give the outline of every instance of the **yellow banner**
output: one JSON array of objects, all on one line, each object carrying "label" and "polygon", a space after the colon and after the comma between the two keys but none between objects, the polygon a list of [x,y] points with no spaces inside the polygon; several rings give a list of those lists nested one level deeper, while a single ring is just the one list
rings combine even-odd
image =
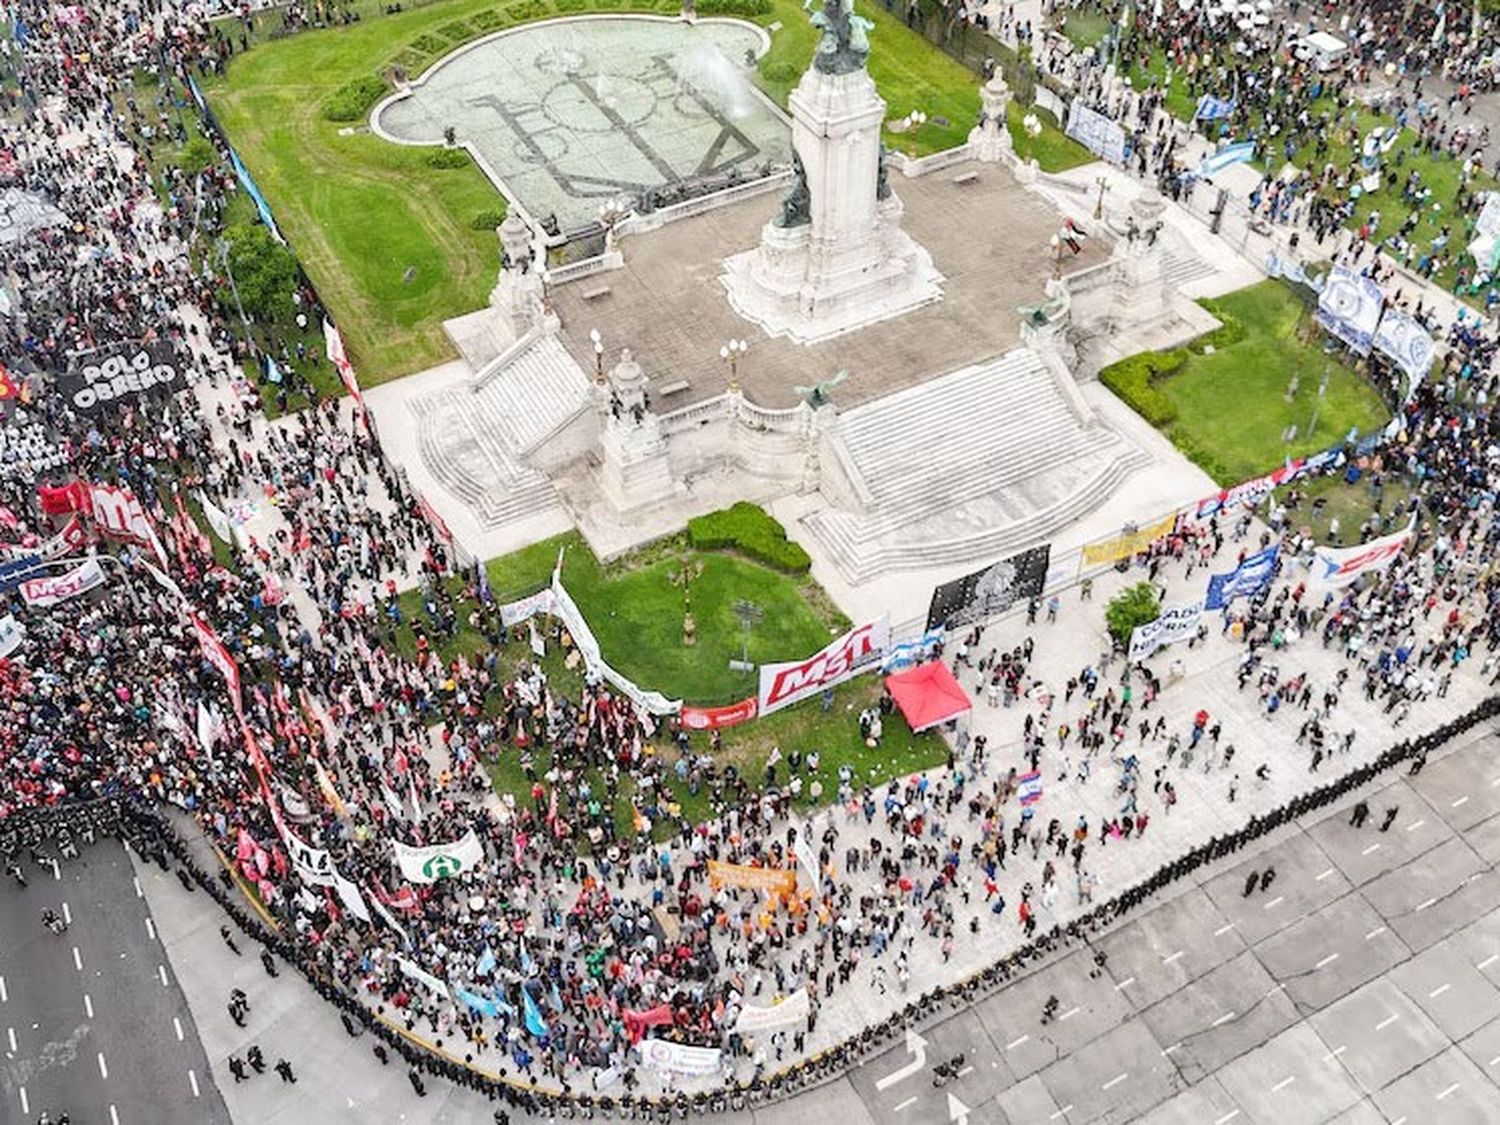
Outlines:
[{"label": "yellow banner", "polygon": [[715,889],[725,884],[775,892],[785,895],[793,895],[796,891],[796,874],[794,869],[777,869],[725,863],[709,860],[708,867],[710,886]]},{"label": "yellow banner", "polygon": [[1175,524],[1176,516],[1175,512],[1152,524],[1141,528],[1133,533],[1095,542],[1083,547],[1083,565],[1087,567],[1108,563],[1134,555],[1159,538],[1171,532]]}]

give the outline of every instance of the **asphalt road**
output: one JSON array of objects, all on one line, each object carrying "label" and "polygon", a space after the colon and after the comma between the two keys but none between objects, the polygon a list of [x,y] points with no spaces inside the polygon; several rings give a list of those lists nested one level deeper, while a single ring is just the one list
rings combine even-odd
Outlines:
[{"label": "asphalt road", "polygon": [[[1495,733],[1487,730],[1460,749],[1365,795],[1373,818],[1358,830],[1349,824],[1354,801],[1283,830],[1265,850],[1216,865],[1173,897],[1099,939],[1092,949],[1078,948],[978,1004],[917,1029],[922,1041],[899,1045],[851,1074],[852,1100],[827,1091],[845,1120],[916,1125],[1124,1122],[1170,1125],[1406,1123],[1410,1125],[1492,1125],[1500,1120],[1500,853],[1500,760]],[[963,1052],[963,1074],[940,1089],[933,1087],[930,1066]],[[1271,888],[1244,895],[1249,872],[1277,871]],[[780,1114],[762,1110],[756,1124],[797,1120],[795,1101]],[[1057,1018],[1043,1025],[1043,1005],[1056,995]],[[1389,807],[1399,809],[1389,832],[1378,828]],[[1094,948],[1107,954],[1106,968],[1095,976]]]},{"label": "asphalt road", "polygon": [[[170,969],[124,846],[112,837],[82,849],[79,859],[62,862],[55,873],[27,862],[28,888],[22,889],[7,875],[0,887],[0,1043],[0,1125],[32,1125],[43,1111],[69,1114],[74,1125],[214,1125],[231,1119],[212,1078],[187,1002]],[[48,907],[72,920],[66,932],[58,936],[45,929],[40,918]]]}]

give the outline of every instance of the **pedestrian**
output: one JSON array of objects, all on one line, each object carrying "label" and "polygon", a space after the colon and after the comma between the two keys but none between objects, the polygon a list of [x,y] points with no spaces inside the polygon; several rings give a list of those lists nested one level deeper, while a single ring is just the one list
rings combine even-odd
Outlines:
[{"label": "pedestrian", "polygon": [[232,1020],[237,1026],[242,1028],[246,1026],[242,1007],[236,1002],[232,1000],[227,1007],[228,1012]]},{"label": "pedestrian", "polygon": [[263,948],[260,954],[260,960],[266,972],[270,977],[274,978],[278,976],[278,970],[273,956],[269,950]]},{"label": "pedestrian", "polygon": [[1267,868],[1261,877],[1260,884],[1260,888],[1263,893],[1269,890],[1276,877],[1276,872],[1274,866]]},{"label": "pedestrian", "polygon": [[1260,879],[1259,872],[1253,869],[1247,877],[1242,897],[1249,897],[1257,889]]},{"label": "pedestrian", "polygon": [[266,1066],[263,1055],[258,1045],[251,1045],[247,1051],[247,1062],[257,1075],[264,1073]]},{"label": "pedestrian", "polygon": [[410,1067],[408,1073],[408,1079],[414,1091],[418,1097],[426,1097],[425,1085],[418,1070],[414,1067]]},{"label": "pedestrian", "polygon": [[228,927],[221,925],[219,931],[222,939],[231,952],[238,956],[242,955],[240,950],[236,944]]},{"label": "pedestrian", "polygon": [[1356,828],[1360,828],[1368,818],[1370,813],[1369,807],[1366,801],[1360,800],[1354,807],[1350,822],[1350,825]]},{"label": "pedestrian", "polygon": [[275,1069],[285,1083],[295,1084],[297,1080],[291,1065],[285,1058],[278,1058]]},{"label": "pedestrian", "polygon": [[1391,806],[1386,811],[1381,825],[1379,830],[1383,833],[1388,831],[1394,822],[1398,814],[1398,806]]},{"label": "pedestrian", "polygon": [[247,1078],[244,1062],[236,1056],[231,1056],[229,1060],[229,1066],[236,1084],[238,1084]]}]

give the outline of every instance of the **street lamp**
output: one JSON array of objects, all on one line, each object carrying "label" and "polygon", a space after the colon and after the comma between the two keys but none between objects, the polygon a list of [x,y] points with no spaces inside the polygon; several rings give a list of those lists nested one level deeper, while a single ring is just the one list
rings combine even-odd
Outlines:
[{"label": "street lamp", "polygon": [[596,382],[600,384],[604,383],[603,362],[604,348],[600,331],[595,327],[589,332],[589,337],[592,343],[595,357],[596,375]]},{"label": "street lamp", "polygon": [[720,350],[720,357],[728,361],[730,368],[730,390],[735,392],[739,390],[738,375],[738,363],[740,359],[748,350],[748,342],[742,339],[730,339]]}]

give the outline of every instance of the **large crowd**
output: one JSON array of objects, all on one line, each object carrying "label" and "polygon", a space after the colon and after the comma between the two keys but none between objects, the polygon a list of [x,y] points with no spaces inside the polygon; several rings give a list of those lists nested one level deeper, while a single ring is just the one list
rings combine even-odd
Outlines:
[{"label": "large crowd", "polygon": [[[250,335],[224,310],[222,267],[204,248],[237,184],[223,157],[195,178],[159,158],[194,135],[223,144],[204,124],[181,122],[171,91],[231,60],[243,36],[173,3],[53,5],[23,0],[1,134],[11,184],[43,196],[65,217],[0,246],[11,309],[0,321],[0,347],[18,393],[0,404],[0,547],[15,558],[52,539],[75,517],[43,501],[76,480],[128,487],[147,511],[161,545],[106,543],[108,583],[84,597],[40,608],[7,591],[0,604],[26,631],[0,667],[0,820],[95,798],[146,799],[193,819],[280,928],[274,942],[362,1021],[385,1018],[522,1083],[589,1091],[603,1073],[623,1092],[672,1084],[644,1070],[634,1049],[644,1035],[723,1051],[717,1068],[696,1081],[751,1081],[834,1041],[822,1013],[845,1002],[877,1021],[899,1007],[917,960],[946,962],[979,934],[1024,941],[1095,903],[1107,852],[1156,833],[1194,779],[1214,770],[1230,802],[1278,772],[1354,753],[1347,698],[1358,695],[1401,718],[1459,678],[1500,682],[1500,592],[1494,500],[1499,468],[1492,333],[1477,317],[1445,326],[1443,366],[1407,399],[1386,438],[1336,467],[1367,482],[1404,481],[1402,504],[1347,535],[1365,541],[1414,519],[1414,542],[1393,564],[1349,589],[1325,592],[1312,584],[1296,495],[1282,496],[1261,525],[1240,509],[1187,518],[1133,561],[1145,579],[1162,583],[1223,568],[1276,538],[1284,546],[1279,580],[1226,612],[1224,630],[1241,648],[1238,684],[1282,736],[1231,726],[1205,712],[1175,724],[1163,715],[1160,667],[1103,651],[1062,680],[1039,671],[1037,650],[1066,643],[1038,616],[956,638],[941,652],[976,696],[1013,717],[1008,741],[954,732],[945,769],[887,780],[821,771],[815,746],[791,747],[758,778],[726,768],[712,751],[592,677],[570,695],[519,653],[530,644],[432,526],[358,411],[301,380],[305,409],[269,418],[258,384],[268,337]],[[89,413],[58,392],[58,376],[85,357],[144,342],[166,351],[182,384]],[[832,798],[811,839],[816,876],[777,896],[709,881],[709,861],[794,872],[797,792]],[[474,831],[484,862],[460,876],[411,886],[394,863],[393,845],[455,841]],[[359,902],[299,875],[287,835],[326,855]],[[271,514],[216,545],[196,521],[207,510]],[[243,679],[238,700],[199,642],[190,613],[220,639]],[[742,1016],[805,992],[806,1017],[742,1032]],[[690,823],[674,793],[680,784],[710,793],[713,818]],[[1026,771],[1039,771],[1062,794],[1035,808],[1019,792]],[[1489,81],[1470,50],[1443,56],[1476,91]],[[445,657],[461,627],[487,639],[481,657]],[[528,785],[498,793],[487,767],[512,762]],[[1265,57],[1249,57],[1240,88],[1271,90]],[[1392,32],[1387,5],[1360,10],[1377,42]],[[1286,128],[1314,135],[1322,126],[1285,102]],[[1080,795],[1104,792],[1113,812],[1090,816]],[[288,373],[328,361],[281,351]],[[1208,32],[1183,15],[1181,52]],[[424,592],[415,614],[396,595],[415,581]],[[303,285],[297,307],[321,320],[315,292]],[[553,621],[543,643],[567,648],[572,639]]]}]

